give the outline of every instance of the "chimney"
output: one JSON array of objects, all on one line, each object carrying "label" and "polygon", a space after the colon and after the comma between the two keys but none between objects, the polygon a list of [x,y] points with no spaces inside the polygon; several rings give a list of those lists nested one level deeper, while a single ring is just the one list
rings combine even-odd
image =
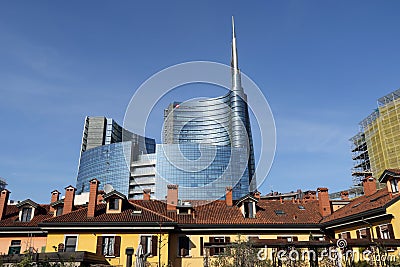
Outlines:
[{"label": "chimney", "polygon": [[65,188],[65,196],[64,200],[63,215],[64,215],[71,212],[73,208],[74,204],[74,201],[76,188],[72,187],[74,186],[69,185],[69,186]]},{"label": "chimney", "polygon": [[[51,193],[51,199],[50,204],[55,202],[59,200],[60,192],[56,190],[53,190]],[[55,210],[51,205],[50,208],[50,212],[54,212]]]},{"label": "chimney", "polygon": [[176,206],[178,203],[178,185],[167,185],[167,211],[176,211]]},{"label": "chimney", "polygon": [[330,200],[329,199],[328,188],[319,188],[317,189],[318,193],[318,200],[319,204],[320,212],[323,217],[330,215],[332,211],[331,210]]},{"label": "chimney", "polygon": [[348,201],[349,199],[349,192],[347,191],[342,191],[340,194],[341,199],[344,200]]},{"label": "chimney", "polygon": [[368,177],[367,177],[362,180],[363,184],[364,195],[368,196],[373,194],[377,191],[377,187],[375,178],[374,178],[370,176]]},{"label": "chimney", "polygon": [[261,193],[258,191],[257,190],[254,194],[254,197],[258,200],[260,200],[261,196]]},{"label": "chimney", "polygon": [[146,201],[150,200],[151,196],[151,189],[144,189],[143,192],[143,200],[147,200]]},{"label": "chimney", "polygon": [[88,208],[87,217],[94,217],[98,199],[98,187],[100,183],[97,179],[93,178],[95,179],[90,180],[90,188],[89,199]]},{"label": "chimney", "polygon": [[8,202],[10,191],[6,190],[8,189],[3,189],[0,193],[0,219],[1,221],[4,217],[6,213],[6,210]]},{"label": "chimney", "polygon": [[100,190],[98,191],[97,200],[97,205],[100,204],[102,204],[104,199],[103,196],[105,195],[105,191],[104,190]]},{"label": "chimney", "polygon": [[225,194],[226,204],[228,206],[233,206],[232,190],[232,187],[226,187],[226,196]]}]

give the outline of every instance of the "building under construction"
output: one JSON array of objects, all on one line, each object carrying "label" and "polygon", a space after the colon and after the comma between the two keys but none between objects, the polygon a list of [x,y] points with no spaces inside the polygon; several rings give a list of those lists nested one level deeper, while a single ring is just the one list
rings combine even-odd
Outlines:
[{"label": "building under construction", "polygon": [[360,132],[350,139],[352,145],[352,149],[354,165],[352,172],[354,184],[358,184],[363,177],[370,176],[379,177],[385,169],[400,168],[400,89],[378,99],[378,108],[367,117],[360,122]]}]

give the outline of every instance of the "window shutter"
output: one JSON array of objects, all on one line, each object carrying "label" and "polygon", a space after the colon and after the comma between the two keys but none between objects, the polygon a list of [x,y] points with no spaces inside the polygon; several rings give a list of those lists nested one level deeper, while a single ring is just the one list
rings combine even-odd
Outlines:
[{"label": "window shutter", "polygon": [[203,242],[203,237],[200,237],[200,256],[203,256],[203,249],[204,251]]},{"label": "window shutter", "polygon": [[225,238],[225,243],[230,243],[230,237],[228,236],[226,237]]},{"label": "window shutter", "polygon": [[367,228],[366,231],[367,236],[368,240],[371,240],[371,228]]},{"label": "window shutter", "polygon": [[380,228],[378,225],[376,228],[375,226],[377,239],[381,239],[381,235]]},{"label": "window shutter", "polygon": [[154,235],[153,237],[152,235],[152,256],[157,256],[158,240],[158,236]]},{"label": "window shutter", "polygon": [[[211,246],[210,251],[210,256],[213,256],[215,253],[215,248],[212,248]],[[214,237],[209,237],[209,241],[210,243],[214,243]]]},{"label": "window shutter", "polygon": [[389,223],[387,226],[388,228],[390,239],[395,239],[394,231],[393,228],[392,224]]},{"label": "window shutter", "polygon": [[114,256],[119,257],[120,255],[120,248],[121,240],[121,236],[115,236],[114,251]]},{"label": "window shutter", "polygon": [[102,254],[103,241],[103,237],[101,236],[97,236],[97,243],[96,250],[96,254],[102,255],[103,253]]}]

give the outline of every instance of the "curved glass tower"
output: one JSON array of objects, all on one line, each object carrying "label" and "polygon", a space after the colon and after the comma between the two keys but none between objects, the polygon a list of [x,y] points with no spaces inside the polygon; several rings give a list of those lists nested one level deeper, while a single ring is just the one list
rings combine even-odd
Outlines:
[{"label": "curved glass tower", "polygon": [[[170,144],[162,147],[157,147],[157,174],[168,182],[177,184],[181,186],[179,191],[180,197],[188,199],[190,194],[181,193],[182,186],[190,188],[190,184],[196,187],[216,180],[216,191],[212,193],[208,190],[209,198],[215,195],[223,196],[225,192],[225,186],[232,186],[234,198],[239,198],[251,191],[257,190],[254,172],[255,168],[253,146],[247,101],[247,97],[241,85],[241,75],[238,65],[238,57],[236,45],[236,38],[233,17],[232,20],[232,58],[231,62],[232,88],[226,95],[217,98],[197,99],[181,103],[177,102],[170,104],[164,112],[163,144]],[[203,164],[193,156],[201,157],[202,153],[208,149],[212,149],[214,145],[215,149],[214,159],[210,161],[208,166],[197,173],[186,169],[196,169],[198,164]],[[184,163],[188,165],[181,169],[175,161],[179,162],[180,154],[192,156],[191,160]],[[236,170],[234,165],[227,174],[226,169],[230,163],[236,165],[243,161],[245,155],[245,170]],[[217,181],[222,175],[230,175],[232,180],[222,179],[226,182]],[[157,186],[157,196],[161,197],[162,193],[158,191],[164,191],[162,186]],[[161,179],[157,179],[157,183],[162,184]],[[198,198],[208,198],[204,194]],[[203,151],[196,153],[203,147]],[[168,155],[161,155],[168,152]]]}]

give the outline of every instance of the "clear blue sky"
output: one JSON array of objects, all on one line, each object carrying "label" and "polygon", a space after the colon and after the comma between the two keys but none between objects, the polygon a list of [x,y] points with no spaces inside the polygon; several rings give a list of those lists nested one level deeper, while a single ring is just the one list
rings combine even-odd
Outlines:
[{"label": "clear blue sky", "polygon": [[[128,101],[138,86],[156,72],[174,64],[195,60],[207,60],[230,64],[230,16],[235,15],[238,39],[240,68],[255,81],[263,91],[274,113],[277,129],[277,152],[273,167],[261,190],[264,194],[270,190],[287,191],[300,189],[315,189],[320,186],[327,186],[331,192],[347,188],[351,183],[350,169],[352,165],[348,139],[358,131],[358,123],[376,108],[376,99],[400,87],[399,64],[400,60],[399,1],[300,1],[288,1],[143,1],[0,1],[0,102],[1,122],[0,176],[7,179],[12,199],[32,199],[39,202],[48,202],[53,188],[64,192],[64,187],[70,184],[75,185],[83,123],[86,115],[112,117],[121,123]],[[155,129],[162,119],[162,112],[159,121],[154,121]]]}]

